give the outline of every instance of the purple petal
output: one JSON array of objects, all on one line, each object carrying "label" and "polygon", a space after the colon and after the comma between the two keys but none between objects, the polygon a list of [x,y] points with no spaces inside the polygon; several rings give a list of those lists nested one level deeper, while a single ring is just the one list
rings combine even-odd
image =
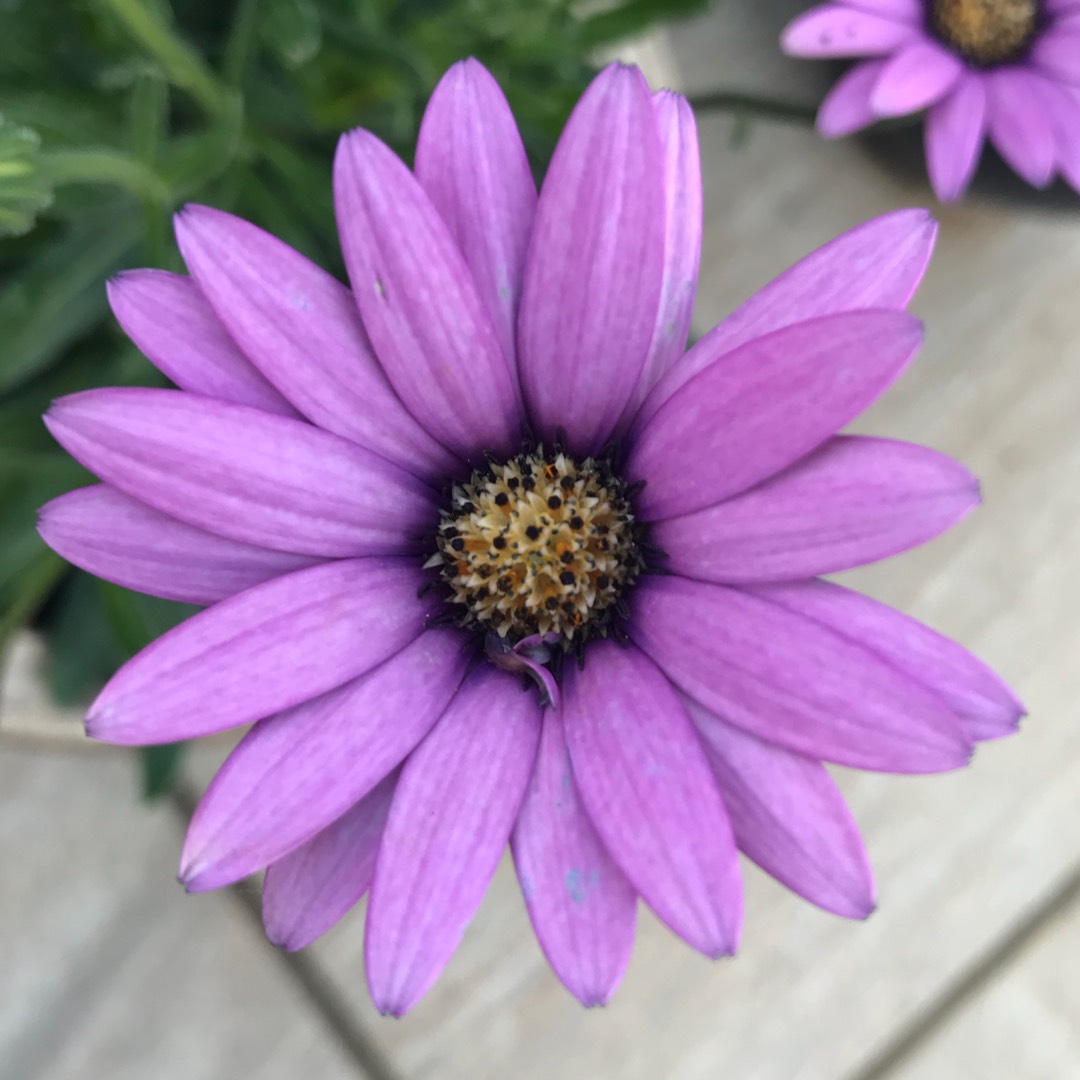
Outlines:
[{"label": "purple petal", "polygon": [[321,564],[267,582],[200,612],[164,635],[119,669],[92,704],[85,724],[92,738],[123,745],[155,744],[192,738],[251,722],[315,697],[361,675],[405,647],[420,634],[431,607],[417,601],[416,593],[424,578],[409,559],[366,558]]},{"label": "purple petal", "polygon": [[227,758],[194,813],[180,861],[180,878],[192,893],[216,888],[250,875],[300,845],[366,795],[384,777],[398,766],[444,713],[465,673],[465,650],[459,633],[432,630],[362,677],[256,725]]},{"label": "purple petal", "polygon": [[879,118],[870,106],[870,98],[880,73],[884,66],[884,61],[868,61],[856,65],[839,80],[823,101],[817,116],[817,130],[824,138],[837,138],[852,134],[877,122]]},{"label": "purple petal", "polygon": [[480,62],[470,58],[453,65],[438,84],[425,110],[416,148],[415,170],[417,178],[442,217],[463,254],[517,383],[515,331],[523,281],[526,252],[538,198],[525,150],[510,107],[497,82]]},{"label": "purple petal", "polygon": [[932,109],[927,117],[925,131],[926,155],[931,181],[936,194],[943,202],[953,202],[963,195],[978,165],[985,136],[987,107],[985,82],[977,76],[969,76],[961,79],[954,91]]},{"label": "purple petal", "polygon": [[342,816],[300,847],[268,867],[263,884],[262,915],[267,938],[290,952],[304,948],[330,929],[360,900],[370,887],[379,846],[397,778],[391,775]]},{"label": "purple petal", "polygon": [[239,350],[193,280],[157,269],[125,271],[107,283],[107,296],[113,312],[127,336],[165,376],[183,390],[276,413],[296,417],[296,411]]},{"label": "purple petal", "polygon": [[789,55],[808,58],[839,58],[888,55],[918,35],[920,29],[902,20],[834,4],[825,4],[812,8],[787,26],[781,37],[782,50]]},{"label": "purple petal", "polygon": [[880,117],[895,117],[917,112],[939,101],[953,88],[965,70],[965,65],[957,56],[934,41],[916,41],[907,45],[886,62],[875,85],[871,98],[871,107]]},{"label": "purple petal", "polygon": [[902,210],[879,217],[847,233],[815,251],[750,298],[728,318],[699,341],[679,363],[673,366],[646,400],[636,421],[637,430],[682,386],[701,371],[737,347],[770,332],[817,317],[865,308],[901,309],[906,307],[922,278],[934,246],[938,224],[923,210]]},{"label": "purple petal", "polygon": [[627,476],[648,483],[638,501],[638,512],[645,521],[687,514],[735,495],[787,468],[817,447],[863,411],[893,382],[916,352],[923,338],[920,322],[902,311],[872,310],[826,316],[779,330],[739,347],[725,357],[724,362],[705,369],[670,398],[640,432],[627,462]]},{"label": "purple petal", "polygon": [[755,592],[671,577],[638,585],[629,633],[682,690],[712,712],[760,738],[812,757],[870,770],[903,773],[929,773],[957,768],[968,763],[972,746],[952,712],[937,697],[878,657],[873,651],[815,621],[772,602]]},{"label": "purple petal", "polygon": [[588,1007],[606,1003],[619,985],[629,959],[634,939],[636,894],[608,854],[582,806],[566,746],[561,716],[555,708],[544,712],[543,731],[533,776],[513,835],[512,846],[519,880],[537,938],[555,973],[571,993]]},{"label": "purple petal", "polygon": [[176,218],[176,237],[185,261],[234,341],[271,382],[307,417],[324,429],[355,442],[420,475],[452,470],[455,459],[411,417],[395,394],[375,358],[349,291],[331,276],[283,242],[241,218],[206,207],[190,205]]},{"label": "purple petal", "polygon": [[694,115],[686,99],[670,91],[662,91],[653,96],[664,158],[665,217],[664,262],[658,315],[648,355],[636,389],[627,407],[624,419],[631,419],[647,394],[667,369],[683,355],[689,333],[696,292],[701,250],[702,228],[702,188],[699,148]]},{"label": "purple petal", "polygon": [[363,321],[386,375],[408,409],[433,436],[464,458],[475,461],[485,450],[504,453],[516,448],[522,418],[509,363],[465,262],[443,220],[415,178],[391,150],[372,134],[358,129],[342,137],[334,162],[334,186],[338,225],[345,260]]},{"label": "purple petal", "polygon": [[925,19],[925,5],[924,0],[841,0],[846,6],[862,10],[872,14],[921,26]]},{"label": "purple petal", "polygon": [[1062,176],[1071,186],[1080,192],[1080,90],[1066,87],[1048,80],[1044,80],[1043,90],[1052,125],[1056,134],[1058,167]]},{"label": "purple petal", "polygon": [[651,539],[667,556],[667,568],[686,577],[731,584],[803,579],[872,562],[926,542],[963,518],[979,501],[978,480],[963,467],[946,456],[917,445],[882,439],[841,435],[772,480],[730,500],[687,516],[661,521],[653,527]]},{"label": "purple petal", "polygon": [[309,556],[274,551],[221,537],[173,519],[103,484],[69,492],[51,501],[39,510],[38,531],[47,544],[70,562],[96,576],[133,590],[168,599],[203,605],[211,604],[278,576],[313,564],[316,560]]},{"label": "purple petal", "polygon": [[1014,733],[1025,711],[1023,705],[993,671],[959,645],[906,615],[856,592],[822,581],[756,587],[753,591],[768,600],[823,625],[868,650],[940,699],[958,716],[970,740],[977,741],[999,738]]},{"label": "purple petal", "polygon": [[848,918],[865,918],[874,910],[875,894],[871,869],[857,827],[838,788],[822,764],[757,739],[720,720],[687,698],[686,707],[701,735],[720,788],[739,849],[772,876],[804,898],[826,910]]},{"label": "purple petal", "polygon": [[1040,35],[1033,43],[1030,50],[1030,60],[1051,75],[1068,82],[1080,84],[1080,27],[1068,27],[1060,29],[1054,28]]},{"label": "purple petal", "polygon": [[581,799],[605,847],[641,896],[667,925],[694,948],[712,957],[735,953],[742,916],[741,878],[728,818],[700,742],[675,691],[653,663],[635,649],[600,641],[591,645],[584,670],[570,670],[564,688],[564,717],[566,738]]},{"label": "purple petal", "polygon": [[410,1009],[432,984],[459,943],[492,878],[522,802],[536,756],[542,717],[533,693],[523,693],[519,681],[484,664],[471,672],[446,713],[405,765],[386,826],[369,901],[365,939],[366,968],[371,995],[380,1012],[400,1016]]},{"label": "purple petal", "polygon": [[124,493],[182,521],[232,539],[269,548],[325,557],[403,552],[414,547],[407,538],[432,524],[431,491],[408,473],[375,454],[302,422],[173,390],[120,388],[84,391],[56,400],[44,420],[52,435],[79,462]]},{"label": "purple petal", "polygon": [[191,891],[202,891],[234,882],[260,869],[304,843],[369,792],[407,756],[441,716],[465,674],[465,648],[458,632],[432,630],[423,634],[391,659],[346,685],[257,724],[235,748],[204,795],[189,827],[181,862],[181,879]]},{"label": "purple petal", "polygon": [[988,102],[988,130],[992,142],[1005,161],[1030,185],[1041,188],[1049,184],[1054,173],[1056,144],[1055,134],[1040,93],[1038,78],[1025,70],[1002,68],[987,74]]},{"label": "purple petal", "polygon": [[598,451],[611,435],[638,383],[656,327],[664,258],[665,228],[663,154],[655,110],[645,81],[638,69],[614,65],[605,69],[584,93],[561,135],[543,185],[527,260],[518,338],[522,386],[538,435],[549,440],[564,428],[572,449],[582,454]]}]

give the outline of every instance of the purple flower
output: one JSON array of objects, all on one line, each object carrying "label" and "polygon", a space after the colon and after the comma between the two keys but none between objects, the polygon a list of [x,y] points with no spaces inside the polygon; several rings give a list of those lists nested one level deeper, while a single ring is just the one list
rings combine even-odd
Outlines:
[{"label": "purple flower", "polygon": [[927,111],[925,131],[926,158],[933,187],[943,202],[961,198],[977,166],[984,140],[987,136],[1007,163],[1034,187],[1046,187],[1057,174],[1080,191],[1080,0],[836,0],[812,8],[788,26],[781,41],[787,54],[812,58],[868,58],[851,69],[827,96],[817,117],[820,134],[831,138],[851,134],[879,120]]},{"label": "purple flower", "polygon": [[340,233],[353,292],[250,223],[198,206],[179,215],[176,234],[192,277],[136,270],[111,283],[111,305],[131,338],[181,389],[97,389],[58,400],[46,420],[55,437],[105,483],[60,497],[42,510],[41,535],[75,564],[130,588],[209,606],[122,667],[93,704],[86,724],[92,737],[126,745],[174,741],[253,723],[204,796],[186,840],[180,876],[192,891],[220,887],[266,867],[264,913],[268,936],[291,950],[310,943],[369,891],[365,959],[378,1008],[401,1015],[428,989],[458,944],[509,841],[535,932],[558,977],[586,1005],[608,1000],[629,958],[639,896],[681,938],[710,957],[735,952],[743,910],[737,849],[816,905],[858,919],[874,907],[872,879],[856,828],[822,761],[887,772],[928,773],[964,766],[976,741],[1012,733],[1022,708],[995,676],[958,646],[900,614],[815,576],[885,557],[938,535],[978,503],[976,479],[942,454],[906,443],[836,433],[896,379],[921,344],[921,324],[903,311],[929,259],[936,226],[922,210],[890,214],[833,241],[756,295],[685,354],[701,241],[701,190],[694,118],[681,96],[650,92],[638,70],[614,65],[598,76],[569,119],[538,199],[520,138],[501,90],[478,62],[453,66],[430,100],[412,173],[375,136],[358,130],[342,138],[333,175]]}]

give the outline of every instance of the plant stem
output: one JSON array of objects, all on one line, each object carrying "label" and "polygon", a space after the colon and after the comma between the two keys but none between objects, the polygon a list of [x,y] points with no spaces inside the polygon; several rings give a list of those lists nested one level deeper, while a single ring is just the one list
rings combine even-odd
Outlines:
[{"label": "plant stem", "polygon": [[721,112],[810,126],[815,122],[818,106],[759,97],[739,92],[716,91],[689,97],[689,104],[695,113]]},{"label": "plant stem", "polygon": [[50,182],[57,185],[76,183],[105,183],[120,186],[139,196],[164,202],[169,199],[169,188],[160,176],[141,162],[127,154],[106,148],[44,151],[39,156],[40,169]]},{"label": "plant stem", "polygon": [[[134,87],[131,102],[132,145],[135,159],[149,171],[156,173],[159,154],[168,118],[169,85],[155,72],[141,77]],[[165,267],[169,260],[166,224],[167,202],[148,192],[140,195],[144,228],[144,238],[147,266]]]},{"label": "plant stem", "polygon": [[222,69],[226,83],[236,91],[242,87],[248,65],[254,52],[254,41],[257,23],[259,0],[238,0],[224,54]]},{"label": "plant stem", "polygon": [[172,29],[157,13],[146,6],[142,0],[98,0],[109,8],[131,36],[158,61],[173,84],[187,91],[214,117],[228,111],[230,93],[196,51],[174,33]]}]

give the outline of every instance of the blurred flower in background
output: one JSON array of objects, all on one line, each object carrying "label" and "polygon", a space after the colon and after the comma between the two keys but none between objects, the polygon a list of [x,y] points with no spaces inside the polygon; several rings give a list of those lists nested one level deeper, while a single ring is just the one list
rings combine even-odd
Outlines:
[{"label": "blurred flower in background", "polygon": [[942,201],[955,201],[966,192],[987,137],[1014,171],[1034,187],[1046,187],[1057,175],[1080,191],[1080,0],[840,0],[815,7],[787,26],[781,43],[789,55],[810,58],[859,58],[863,60],[846,73],[824,101],[818,115],[818,130],[829,138],[852,134],[878,121],[925,112],[925,152],[932,185]]},{"label": "blurred flower in background", "polygon": [[[0,469],[0,654],[16,630],[29,623],[47,636],[48,683],[59,702],[84,701],[122,661],[194,609],[95,581],[46,550],[35,533],[36,506],[90,478],[52,443],[39,420],[49,401],[61,394],[98,385],[166,385],[166,380],[121,334],[106,305],[105,281],[119,270],[138,265],[174,270],[181,266],[168,224],[182,203],[197,199],[256,221],[339,277],[344,276],[330,198],[330,163],[339,132],[361,124],[403,154],[411,154],[425,103],[441,74],[461,55],[477,55],[507,85],[533,169],[541,174],[570,108],[596,69],[595,50],[645,31],[657,22],[704,6],[704,0],[615,0],[601,5],[513,0],[173,0],[100,0],[65,7],[62,19],[49,4],[7,0],[0,43]],[[178,759],[176,748],[157,748],[144,755],[146,790],[153,795],[167,786]]]},{"label": "blurred flower in background", "polygon": [[265,868],[264,919],[270,938],[292,949],[309,944],[370,890],[365,942],[368,982],[379,1009],[399,1016],[420,1000],[457,947],[510,841],[530,919],[555,973],[585,1005],[605,1002],[619,983],[633,945],[638,898],[689,945],[714,958],[735,952],[743,918],[738,849],[808,900],[842,916],[864,918],[875,904],[872,879],[858,830],[823,762],[885,772],[934,773],[965,766],[976,743],[1014,732],[1022,707],[996,676],[960,647],[890,608],[817,578],[923,544],[978,504],[978,482],[949,457],[906,442],[836,434],[895,380],[921,346],[921,324],[904,310],[927,267],[937,228],[924,211],[891,213],[837,239],[767,286],[686,352],[701,246],[701,183],[695,122],[684,98],[651,93],[639,71],[615,64],[591,82],[562,132],[538,197],[515,119],[495,80],[476,60],[453,66],[427,105],[412,172],[382,140],[362,129],[341,138],[333,171],[337,224],[352,292],[291,247],[237,216],[194,206],[177,215],[176,235],[191,277],[137,270],[114,281],[110,300],[127,333],[180,388],[91,389],[59,399],[46,417],[51,433],[104,483],[60,496],[41,511],[41,535],[74,563],[130,589],[210,606],[127,662],[94,701],[87,722],[92,737],[127,745],[169,742],[253,723],[199,803],[186,840],[180,877],[192,891],[224,886]]}]

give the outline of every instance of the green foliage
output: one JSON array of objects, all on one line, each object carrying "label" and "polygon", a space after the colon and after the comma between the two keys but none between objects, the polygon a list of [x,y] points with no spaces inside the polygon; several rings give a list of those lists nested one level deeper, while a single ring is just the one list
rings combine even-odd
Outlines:
[{"label": "green foliage", "polygon": [[[439,77],[452,62],[472,54],[487,64],[508,92],[537,172],[543,169],[567,113],[594,71],[593,50],[703,5],[704,0],[609,0],[582,4],[566,0],[172,0],[69,0],[60,18],[54,5],[26,0],[4,0],[4,31],[0,38],[0,466],[0,640],[31,619],[50,637],[52,690],[65,701],[83,698],[127,657],[188,613],[184,609],[93,582],[49,552],[35,535],[35,510],[52,496],[92,479],[52,444],[39,420],[52,397],[90,386],[161,381],[156,372],[120,335],[105,306],[105,280],[121,268],[140,265],[182,269],[170,232],[170,215],[187,200],[206,202],[255,220],[336,273],[342,273],[330,192],[330,170],[336,137],[345,129],[366,126],[409,158],[425,103]],[[164,791],[176,769],[178,750],[160,746],[145,758],[144,784],[149,795]]]},{"label": "green foliage", "polygon": [[21,236],[32,228],[38,214],[52,203],[52,190],[39,165],[38,156],[41,139],[35,131],[9,122],[0,117],[0,236]]}]

